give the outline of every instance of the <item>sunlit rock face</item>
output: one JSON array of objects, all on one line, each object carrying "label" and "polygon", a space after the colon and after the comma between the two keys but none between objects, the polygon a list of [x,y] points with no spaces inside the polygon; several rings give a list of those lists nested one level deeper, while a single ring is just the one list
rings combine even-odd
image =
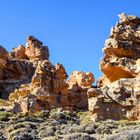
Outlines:
[{"label": "sunlit rock face", "polygon": [[30,35],[27,39],[26,46],[20,45],[12,50],[12,52],[8,52],[2,47],[0,47],[0,98],[5,99],[11,102],[11,107],[13,108],[13,112],[17,113],[22,112],[31,114],[41,110],[48,110],[59,107],[62,108],[68,108],[74,110],[87,110],[88,108],[87,90],[91,87],[94,81],[94,77],[92,73],[88,72],[74,72],[69,78],[63,65],[58,63],[55,65],[52,64],[49,59],[49,51],[48,47],[43,45],[43,43],[34,37]]},{"label": "sunlit rock face", "polygon": [[34,59],[41,60],[46,60],[47,59],[48,61],[49,57],[49,51],[47,46],[43,46],[43,43],[34,37],[33,36],[29,36],[27,39],[26,48],[25,53],[30,60],[36,60]]},{"label": "sunlit rock face", "polygon": [[87,110],[88,109],[88,105],[87,90],[92,87],[93,81],[94,83],[94,78],[93,74],[89,72],[75,71],[69,76],[68,82],[67,80],[68,86],[68,97],[70,105],[72,108],[76,108],[80,110],[81,109]]},{"label": "sunlit rock face", "polygon": [[9,58],[14,59],[28,59],[27,55],[25,54],[25,50],[26,50],[24,46],[23,45],[19,45],[17,48],[13,48],[12,52],[9,53]]},{"label": "sunlit rock face", "polygon": [[112,26],[111,32],[109,37],[106,41],[103,50],[105,55],[100,64],[100,68],[104,75],[98,79],[97,84],[97,88],[88,91],[88,99],[89,109],[93,114],[95,120],[102,120],[111,119],[118,120],[123,119],[136,120],[140,120],[140,106],[139,108],[140,98],[139,94],[140,92],[140,76],[139,78],[140,70],[140,20],[138,17],[126,15],[123,13],[119,15],[120,20],[113,28]]},{"label": "sunlit rock face", "polygon": [[50,61],[46,60],[45,60],[38,64],[38,65],[36,68],[36,70],[34,75],[32,78],[30,89],[32,94],[36,96],[38,100],[48,104],[47,107],[50,108],[57,107],[61,107],[61,101],[63,97],[63,96],[67,94],[67,87],[68,87],[66,82],[67,74],[64,68],[61,64],[52,65]]},{"label": "sunlit rock face", "polygon": [[113,82],[122,78],[133,78],[138,76],[140,72],[139,64],[140,52],[140,44],[139,46],[140,40],[140,20],[138,17],[132,16],[128,16],[123,13],[119,15],[120,20],[119,21],[113,28],[112,26],[111,32],[109,37],[106,41],[105,44],[105,48],[104,46],[103,51],[105,54],[104,58],[101,61],[100,66],[101,70],[104,74],[109,80],[111,82]]},{"label": "sunlit rock face", "polygon": [[140,118],[140,112],[139,108],[140,104],[140,78],[123,78],[103,87],[91,92],[88,92],[89,102],[89,110],[94,114],[95,118],[95,119],[100,120],[113,119],[117,120],[124,119],[135,120],[139,120]]},{"label": "sunlit rock face", "polygon": [[87,86],[87,88],[92,86],[92,85],[95,80],[93,74],[89,72],[84,72],[80,71],[82,72],[78,71],[74,71],[70,77],[69,78],[68,82],[70,86],[77,85],[81,87],[86,88]]}]

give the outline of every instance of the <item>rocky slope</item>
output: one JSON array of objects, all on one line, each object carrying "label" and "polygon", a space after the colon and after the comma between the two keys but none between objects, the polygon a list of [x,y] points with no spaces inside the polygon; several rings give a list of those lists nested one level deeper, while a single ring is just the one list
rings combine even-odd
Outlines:
[{"label": "rocky slope", "polygon": [[34,116],[30,117],[25,114],[21,113],[17,115],[14,115],[9,112],[0,111],[0,139],[3,140],[7,140],[5,139],[12,140],[130,140],[139,140],[140,138],[140,122],[138,121],[117,121],[110,120],[97,122],[92,121],[89,112],[81,112],[77,113],[77,112],[66,111],[59,109],[54,109],[49,112],[50,111],[43,111],[35,113]]}]

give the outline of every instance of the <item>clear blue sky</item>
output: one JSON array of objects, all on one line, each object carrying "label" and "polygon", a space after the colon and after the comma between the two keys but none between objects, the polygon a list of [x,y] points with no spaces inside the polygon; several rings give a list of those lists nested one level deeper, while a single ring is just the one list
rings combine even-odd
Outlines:
[{"label": "clear blue sky", "polygon": [[96,79],[102,75],[99,69],[99,65],[100,59],[103,55],[102,53],[102,49],[104,46],[105,39],[109,36],[110,28],[115,24],[118,19],[118,13],[124,12],[128,14],[132,14],[140,16],[140,0],[77,0],[0,0],[0,44],[4,46],[9,51],[14,47],[18,46],[19,43],[25,45],[25,40],[28,35],[33,35],[43,42],[44,44],[49,46],[51,56],[50,58],[53,64],[57,62],[62,63],[65,67],[69,75],[72,71],[77,70],[89,71],[95,74]]}]

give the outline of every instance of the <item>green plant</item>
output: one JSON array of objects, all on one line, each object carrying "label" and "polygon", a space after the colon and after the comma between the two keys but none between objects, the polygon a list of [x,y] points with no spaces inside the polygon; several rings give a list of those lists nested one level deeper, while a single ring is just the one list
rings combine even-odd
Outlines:
[{"label": "green plant", "polygon": [[35,117],[40,118],[44,118],[49,116],[49,111],[45,110],[47,111],[41,110],[43,111],[39,111],[34,114]]},{"label": "green plant", "polygon": [[87,124],[92,122],[91,118],[91,114],[88,112],[83,112],[85,111],[81,112],[78,112],[77,115],[80,119],[81,124]]},{"label": "green plant", "polygon": [[27,113],[20,112],[19,114],[18,112],[18,117],[20,118],[28,116],[27,115]]},{"label": "green plant", "polygon": [[50,111],[50,114],[56,113],[60,110],[57,108],[53,109]]},{"label": "green plant", "polygon": [[13,113],[12,112],[0,111],[0,121],[6,121],[10,119],[8,118],[13,116]]}]

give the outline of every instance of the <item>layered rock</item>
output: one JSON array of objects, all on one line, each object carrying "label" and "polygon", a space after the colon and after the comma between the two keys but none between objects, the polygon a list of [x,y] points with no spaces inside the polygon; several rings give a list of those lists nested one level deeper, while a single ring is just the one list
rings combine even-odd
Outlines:
[{"label": "layered rock", "polygon": [[104,58],[101,60],[100,67],[104,75],[98,79],[97,85],[98,89],[93,89],[88,91],[89,102],[89,110],[94,114],[94,118],[98,120],[114,119],[117,120],[124,119],[135,120],[139,120],[140,118],[140,111],[139,106],[140,98],[139,93],[140,87],[139,82],[140,84],[140,79],[139,75],[140,71],[140,44],[139,46],[140,40],[140,20],[138,17],[132,16],[128,16],[123,13],[119,15],[120,19],[118,23],[111,29],[111,33],[110,34],[109,39],[106,40],[105,45],[103,51],[105,54]]}]

